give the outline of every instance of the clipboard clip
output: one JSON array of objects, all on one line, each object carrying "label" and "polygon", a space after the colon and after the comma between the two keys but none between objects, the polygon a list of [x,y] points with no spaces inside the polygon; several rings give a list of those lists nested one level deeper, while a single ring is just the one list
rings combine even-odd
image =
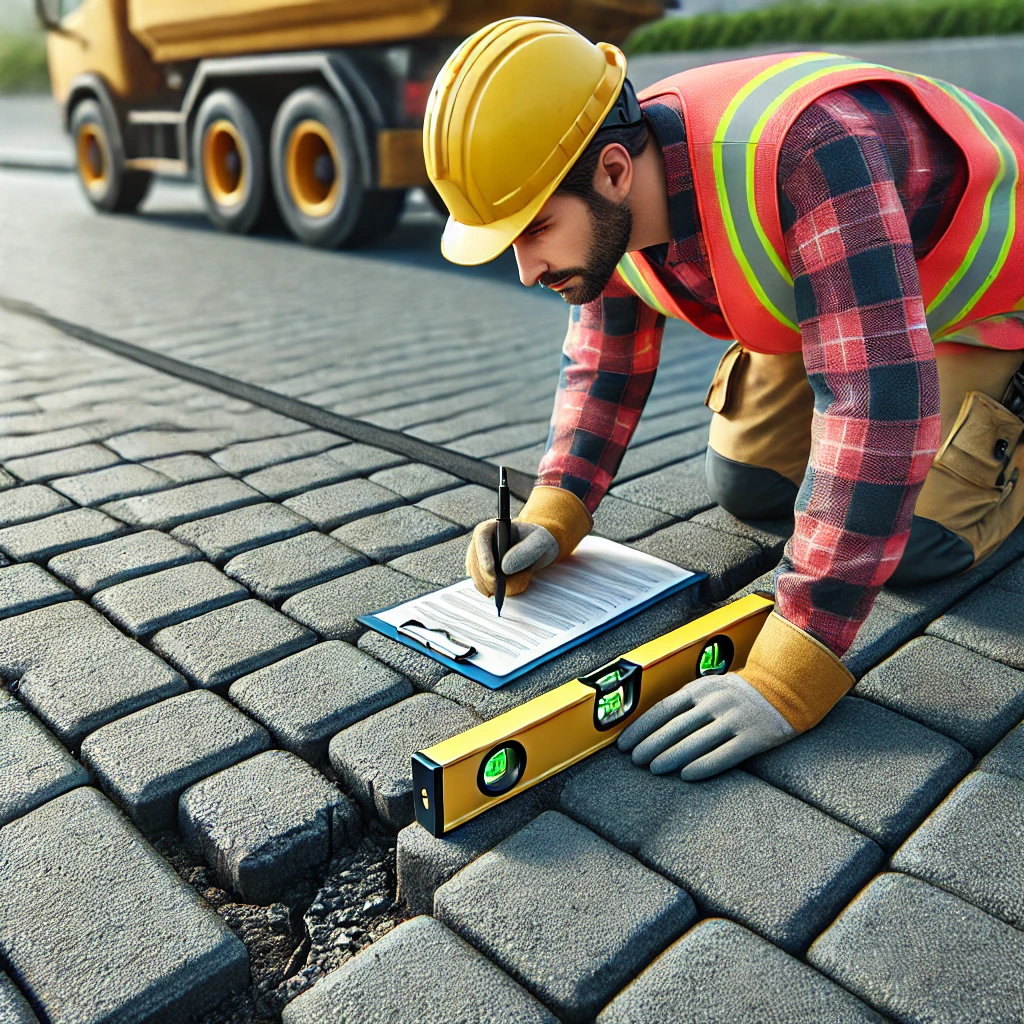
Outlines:
[{"label": "clipboard clip", "polygon": [[478,651],[474,646],[462,642],[453,637],[447,630],[435,627],[427,627],[419,620],[409,620],[397,627],[397,632],[416,641],[435,652],[457,661],[467,660]]}]

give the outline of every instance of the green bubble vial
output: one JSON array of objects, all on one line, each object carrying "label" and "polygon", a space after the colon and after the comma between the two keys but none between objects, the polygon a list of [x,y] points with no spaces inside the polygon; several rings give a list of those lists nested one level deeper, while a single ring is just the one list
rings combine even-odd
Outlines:
[{"label": "green bubble vial", "polygon": [[500,779],[505,773],[507,769],[507,748],[503,748],[491,757],[487,762],[484,769],[484,782],[489,785]]},{"label": "green bubble vial", "polygon": [[621,686],[620,688],[608,694],[602,695],[598,701],[598,720],[602,722],[619,712],[622,708],[623,704],[623,692]]},{"label": "green bubble vial", "polygon": [[700,672],[704,673],[720,671],[724,666],[724,660],[720,658],[719,644],[716,642],[703,650],[700,666]]}]

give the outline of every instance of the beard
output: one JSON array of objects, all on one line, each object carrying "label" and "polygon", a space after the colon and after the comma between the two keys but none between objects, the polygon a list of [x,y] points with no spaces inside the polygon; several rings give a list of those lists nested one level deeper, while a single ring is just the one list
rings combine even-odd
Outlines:
[{"label": "beard", "polygon": [[603,292],[628,248],[629,239],[632,232],[632,214],[627,200],[617,204],[594,191],[583,197],[591,214],[593,240],[584,265],[542,274],[538,280],[540,284],[547,287],[571,277],[578,277],[581,284],[563,289],[559,292],[565,302],[572,305],[584,305],[597,299]]}]

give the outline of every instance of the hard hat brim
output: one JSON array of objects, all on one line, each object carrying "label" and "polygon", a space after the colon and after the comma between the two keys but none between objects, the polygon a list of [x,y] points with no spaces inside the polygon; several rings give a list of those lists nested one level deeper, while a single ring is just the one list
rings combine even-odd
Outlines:
[{"label": "hard hat brim", "polygon": [[449,216],[441,240],[441,250],[444,257],[451,262],[459,265],[474,266],[489,262],[501,255],[536,217],[551,195],[545,195],[522,210],[506,218],[484,225],[466,225]]}]

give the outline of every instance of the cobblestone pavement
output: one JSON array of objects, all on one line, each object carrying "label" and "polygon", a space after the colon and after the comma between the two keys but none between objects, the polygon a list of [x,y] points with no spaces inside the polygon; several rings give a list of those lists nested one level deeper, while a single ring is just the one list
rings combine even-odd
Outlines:
[{"label": "cobblestone pavement", "polygon": [[[880,1021],[1007,1024],[1022,1020],[1024,807],[1024,529],[978,570],[934,587],[884,592],[847,660],[859,683],[813,732],[704,784],[650,775],[611,748],[437,841],[412,822],[409,754],[580,674],[767,579],[792,524],[739,522],[714,506],[703,488],[704,392],[719,349],[679,330],[666,338],[666,363],[622,473],[596,516],[598,533],[709,574],[706,587],[676,595],[499,691],[489,691],[360,626],[355,616],[460,579],[469,530],[493,511],[493,492],[430,465],[300,422],[78,342],[32,318],[0,313],[0,678],[0,916],[0,1021],[170,1020],[324,1022],[454,1022]],[[435,261],[436,221],[414,209],[390,249],[359,255],[314,253],[273,240],[223,238],[200,227],[187,189],[158,188],[142,220],[93,218],[62,177],[0,172],[1,291],[73,322],[459,451],[533,471],[549,413],[565,308],[500,278],[509,268],[458,276]],[[397,296],[387,319],[366,298],[371,289]]]}]

